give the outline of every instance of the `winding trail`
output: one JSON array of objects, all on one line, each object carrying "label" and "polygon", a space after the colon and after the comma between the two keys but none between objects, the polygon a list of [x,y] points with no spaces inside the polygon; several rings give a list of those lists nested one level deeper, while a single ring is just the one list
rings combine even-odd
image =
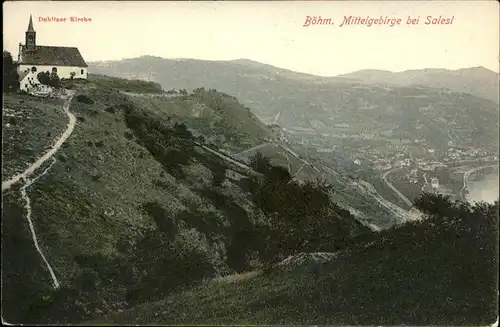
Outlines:
[{"label": "winding trail", "polygon": [[76,117],[69,111],[69,107],[72,99],[74,95],[74,92],[68,91],[68,96],[64,98],[65,102],[63,106],[63,110],[67,115],[69,119],[68,125],[65,131],[56,142],[51,149],[39,158],[23,172],[19,174],[14,176],[8,180],[2,183],[2,192],[8,189],[22,179],[26,179],[32,174],[39,168],[57,152],[62,145],[72,133],[76,122]]},{"label": "winding trail", "polygon": [[[34,184],[38,179],[48,173],[50,169],[56,161],[54,156],[73,131],[76,122],[76,118],[69,110],[70,104],[75,92],[68,91],[68,96],[64,97],[63,109],[69,119],[67,128],[61,136],[55,143],[52,148],[43,155],[31,165],[23,172],[2,183],[2,192],[8,189],[20,180],[26,183],[20,188],[21,195],[25,202],[26,218],[28,222],[31,235],[34,245],[46,266],[52,278],[54,288],[59,288],[60,284],[55,274],[53,269],[40,248],[33,223],[31,217],[32,213],[31,202],[27,192],[27,188]],[[40,174],[32,179],[27,178],[31,175],[47,161],[52,158],[53,162]]]}]

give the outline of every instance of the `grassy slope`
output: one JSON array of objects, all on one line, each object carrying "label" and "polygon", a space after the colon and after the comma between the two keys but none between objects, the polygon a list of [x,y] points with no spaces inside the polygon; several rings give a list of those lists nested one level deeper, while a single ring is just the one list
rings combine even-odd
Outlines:
[{"label": "grassy slope", "polygon": [[50,289],[52,285],[52,281],[44,263],[34,247],[24,209],[24,201],[21,201],[21,194],[18,187],[13,187],[2,194],[2,236],[1,240],[2,244],[2,318],[9,323],[14,323],[19,322],[19,317],[30,315],[31,308],[25,305],[27,299],[35,298],[39,296],[39,290],[46,291]]},{"label": "grassy slope", "polygon": [[[121,256],[116,247],[121,239],[135,236],[141,228],[154,228],[154,221],[140,210],[141,205],[149,201],[156,201],[162,204],[170,215],[174,215],[192,205],[206,207],[211,211],[217,212],[208,199],[203,199],[194,191],[211,183],[211,173],[206,167],[195,164],[186,169],[187,175],[185,181],[181,182],[165,172],[160,163],[142,146],[126,137],[126,132],[131,133],[120,114],[104,111],[106,107],[125,101],[125,97],[111,91],[97,90],[84,91],[96,101],[94,105],[86,105],[74,100],[71,107],[78,119],[74,132],[56,156],[57,161],[52,167],[51,171],[30,188],[30,195],[33,211],[33,219],[40,244],[54,267],[56,274],[63,284],[71,284],[82,268],[73,259],[78,255],[83,254],[103,256],[110,259]],[[18,195],[11,200],[17,205],[21,204]],[[44,281],[46,274],[42,272],[41,277]],[[25,238],[24,232],[19,237]]]},{"label": "grassy slope", "polygon": [[26,95],[20,95],[4,94],[2,129],[2,180],[6,180],[12,176],[26,169],[29,164],[34,162],[37,156],[46,151],[65,129],[67,122],[67,117],[62,108],[62,101],[57,99],[43,98],[37,98]]},{"label": "grassy slope", "polygon": [[[218,109],[215,104],[209,102],[213,96],[208,92],[203,94],[198,93],[168,98],[159,98],[133,97],[133,101],[140,106],[149,108],[163,118],[172,117],[183,122],[192,130],[197,134],[201,134],[209,141],[229,149],[244,149],[245,147],[257,145],[264,142],[266,137],[270,136],[270,132],[266,125],[261,122],[245,107],[232,97],[214,93],[213,97],[221,97],[221,104]],[[220,138],[222,134],[225,138]]]},{"label": "grassy slope", "polygon": [[[157,200],[165,204],[169,212],[173,214],[184,208],[184,204],[198,197],[184,185],[176,183],[172,176],[164,173],[160,164],[141,146],[125,137],[125,132],[129,131],[124,122],[113,114],[104,111],[104,103],[111,104],[120,100],[120,95],[103,91],[94,93],[103,97],[90,107],[74,100],[71,107],[78,119],[74,132],[56,155],[57,162],[53,165],[49,173],[34,184],[29,190],[33,213],[32,218],[37,232],[39,243],[63,285],[71,285],[82,269],[75,261],[75,256],[83,254],[90,255],[101,255],[109,259],[119,257],[117,246],[120,239],[135,236],[143,226],[151,228],[152,224],[151,219],[140,210],[139,206],[145,202]],[[31,279],[38,279],[42,288],[46,287],[47,272],[25,267],[20,269]],[[23,205],[17,194],[8,197],[15,206]],[[26,229],[15,232],[17,238],[26,239]],[[162,179],[165,184],[170,186],[170,191],[160,187],[155,182]],[[12,322],[16,317],[7,312],[3,317]],[[50,120],[50,111],[47,111],[47,125],[54,122]],[[35,257],[39,254],[32,254],[27,244],[25,250]],[[18,219],[23,220],[24,214],[20,213]],[[19,250],[22,256],[26,255],[23,250]],[[20,302],[17,306],[26,305]],[[31,242],[30,238],[24,242]]]},{"label": "grassy slope", "polygon": [[163,91],[160,85],[156,83],[147,81],[139,80],[131,80],[119,78],[98,74],[89,74],[88,79],[86,80],[67,80],[63,81],[63,85],[67,88],[71,88],[75,85],[81,86],[91,84],[92,87],[97,87],[101,89],[112,89],[124,91],[129,92],[141,93],[146,94],[153,94],[162,93]]},{"label": "grassy slope", "polygon": [[48,177],[43,179],[33,187],[32,202],[42,241],[49,248],[59,274],[63,280],[70,279],[78,268],[73,259],[74,255],[80,253],[99,253],[109,257],[118,255],[116,248],[119,239],[143,227],[147,228],[153,226],[151,219],[141,211],[140,206],[147,202],[156,201],[162,204],[170,215],[174,216],[180,212],[193,206],[208,207],[209,211],[217,212],[210,200],[199,195],[198,190],[210,185],[211,181],[211,172],[201,163],[191,165],[185,169],[186,175],[184,180],[177,179],[167,173],[156,159],[142,146],[125,136],[130,132],[119,112],[111,113],[103,110],[110,105],[126,101],[126,96],[96,90],[88,92],[90,97],[98,101],[90,106],[73,101],[72,109],[80,119],[68,143],[57,155],[58,161],[53,167]]},{"label": "grassy slope", "polygon": [[[279,271],[269,274],[260,273],[244,278],[236,278],[232,281],[213,281],[189,290],[172,295],[162,301],[141,306],[129,311],[95,320],[91,323],[110,323],[211,324],[325,324],[340,325],[355,324],[366,325],[370,324],[397,325],[406,324],[471,325],[492,323],[495,319],[497,307],[495,282],[498,265],[494,258],[495,251],[472,248],[475,255],[465,258],[462,254],[471,250],[471,243],[462,238],[453,230],[441,230],[425,225],[417,233],[409,227],[402,227],[395,231],[384,232],[377,238],[371,240],[368,247],[359,246],[350,253],[322,266],[310,267],[299,267],[291,271]],[[481,268],[471,268],[479,264]]]},{"label": "grassy slope", "polygon": [[[493,301],[488,297],[482,296],[483,302],[467,302],[466,297],[484,290],[475,282],[485,280],[484,276],[464,276],[463,265],[474,265],[475,255],[464,263],[461,249],[465,249],[471,244],[463,244],[450,250],[443,239],[454,234],[436,234],[430,229],[425,242],[417,238],[412,244],[412,236],[400,233],[401,238],[359,254],[348,257],[325,267],[319,276],[303,271],[273,275],[261,275],[236,283],[203,285],[196,289],[168,296],[169,305],[161,302],[143,307],[105,321],[152,322],[236,322],[303,322],[354,323],[369,323],[378,318],[380,323],[394,324],[415,321],[433,323],[445,323],[440,319],[446,311],[446,317],[455,316],[457,323],[470,320],[465,319],[474,313],[481,316]],[[73,260],[77,254],[102,255],[107,258],[119,257],[118,243],[122,237],[134,236],[143,228],[154,228],[153,220],[138,208],[147,201],[158,201],[172,216],[187,207],[194,207],[221,215],[214,200],[201,193],[211,182],[211,173],[202,159],[185,167],[185,178],[175,180],[146,148],[136,142],[124,120],[122,110],[109,110],[120,104],[130,104],[131,100],[115,91],[87,89],[79,92],[85,93],[96,102],[90,106],[74,100],[71,110],[79,117],[74,133],[57,155],[57,162],[49,173],[33,186],[30,193],[33,210],[33,219],[39,236],[40,244],[64,284],[71,284],[82,268]],[[9,239],[2,239],[3,250],[13,244],[25,244],[14,252],[1,254],[22,274],[17,275],[15,271],[6,271],[12,277],[23,276],[24,283],[15,284],[24,290],[48,285],[47,273],[40,268],[26,232],[18,195],[15,189],[4,198],[10,209],[3,209],[3,226],[8,223]],[[234,185],[225,184],[220,191],[244,208],[251,217],[258,216],[244,192]],[[11,288],[9,301],[14,309],[22,296],[28,298],[34,295]],[[412,256],[416,247],[431,252],[434,256]],[[107,297],[123,298],[122,290],[110,289]],[[422,289],[432,289],[430,293],[409,297]],[[450,285],[459,285],[464,291],[453,291]],[[199,159],[207,158],[205,153],[200,153]],[[445,294],[451,295],[451,301],[444,298]],[[375,305],[373,299],[381,300]]]},{"label": "grassy slope", "polygon": [[[123,242],[134,241],[147,230],[157,228],[154,220],[140,208],[147,202],[157,203],[164,209],[167,216],[177,219],[180,228],[179,237],[192,246],[203,248],[218,273],[225,274],[231,271],[226,262],[226,247],[231,244],[232,233],[231,224],[240,219],[256,222],[262,219],[262,213],[255,207],[249,195],[238,186],[227,181],[217,187],[213,186],[212,167],[225,165],[220,160],[197,148],[190,152],[189,164],[182,166],[183,176],[174,177],[172,173],[161,161],[161,156],[139,139],[138,130],[131,130],[121,108],[129,106],[133,110],[151,115],[151,120],[163,124],[168,113],[164,110],[170,102],[162,103],[161,108],[153,108],[150,102],[138,102],[110,87],[100,88],[91,81],[74,85],[78,93],[92,99],[92,105],[79,102],[79,97],[74,97],[70,109],[78,119],[73,133],[56,155],[56,162],[47,175],[43,176],[28,190],[33,212],[32,217],[40,245],[62,285],[80,289],[82,269],[87,269],[75,258],[83,256],[95,259],[98,265],[109,265],[116,260],[126,259],[127,254],[122,248]],[[34,311],[33,302],[50,288],[48,273],[41,268],[25,225],[25,220],[19,193],[8,194],[9,207],[4,211],[11,219],[6,219],[12,238],[6,240],[5,246],[16,248],[16,254],[10,253],[12,265],[2,272],[13,278],[11,285],[20,285],[17,275],[34,283],[17,289],[9,288],[2,295],[13,304],[9,311],[4,311],[4,318],[11,323],[26,322],[27,310]],[[122,302],[127,290],[113,281],[115,275],[101,275],[101,270],[96,270],[98,277],[97,290],[108,303]],[[217,220],[223,230],[215,230],[216,238],[206,238],[205,222],[197,221],[201,215]],[[168,141],[177,147],[183,143],[174,137]],[[17,260],[16,256],[20,258],[34,257],[29,263]],[[40,323],[35,314],[29,322]],[[51,123],[51,111],[45,111]],[[25,244],[20,250],[16,244]],[[174,105],[182,101],[176,98]]]}]

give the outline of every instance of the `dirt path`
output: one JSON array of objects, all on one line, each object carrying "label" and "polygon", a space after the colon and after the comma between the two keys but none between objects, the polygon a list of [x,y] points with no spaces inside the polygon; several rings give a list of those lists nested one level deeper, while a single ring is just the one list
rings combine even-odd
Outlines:
[{"label": "dirt path", "polygon": [[52,267],[46,258],[41,249],[38,243],[38,241],[32,220],[31,219],[31,212],[32,214],[30,198],[28,197],[26,189],[33,184],[41,177],[47,173],[56,161],[53,157],[53,161],[48,168],[45,169],[40,175],[33,179],[27,181],[25,185],[21,189],[21,193],[22,197],[25,201],[26,218],[28,222],[30,231],[32,238],[34,244],[37,251],[41,257],[47,268],[51,276],[53,282],[54,288],[59,288],[60,284],[54,272]]},{"label": "dirt path", "polygon": [[51,149],[39,158],[23,172],[17,175],[2,183],[2,192],[8,189],[15,184],[20,180],[26,179],[31,175],[39,168],[48,160],[57,153],[57,152],[62,145],[72,133],[76,122],[76,118],[69,110],[70,103],[72,98],[75,93],[68,91],[68,96],[64,97],[65,102],[63,108],[69,119],[68,125],[65,131],[56,142]]},{"label": "dirt path", "polygon": [[[31,217],[32,213],[31,202],[27,192],[27,188],[34,184],[39,178],[45,175],[56,161],[54,156],[73,131],[76,121],[75,117],[69,110],[70,104],[74,94],[74,92],[68,92],[68,96],[64,97],[63,109],[69,118],[68,127],[55,143],[52,148],[38,159],[23,172],[2,183],[2,192],[8,189],[20,180],[26,183],[20,188],[21,195],[25,203],[24,208],[26,211],[26,217],[33,242],[36,249],[43,261],[51,276],[54,288],[59,288],[60,284],[55,274],[53,269],[40,248],[34,226]],[[34,178],[30,179],[28,178],[48,160],[52,158],[53,161],[43,172]]]}]

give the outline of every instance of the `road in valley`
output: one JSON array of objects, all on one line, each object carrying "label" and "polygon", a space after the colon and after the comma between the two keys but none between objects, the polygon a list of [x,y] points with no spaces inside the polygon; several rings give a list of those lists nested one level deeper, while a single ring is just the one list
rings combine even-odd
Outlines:
[{"label": "road in valley", "polygon": [[403,168],[394,168],[390,170],[389,170],[382,174],[381,178],[386,184],[388,186],[410,207],[413,207],[413,203],[405,196],[398,190],[395,188],[393,184],[388,181],[387,176],[394,171],[402,169]]}]

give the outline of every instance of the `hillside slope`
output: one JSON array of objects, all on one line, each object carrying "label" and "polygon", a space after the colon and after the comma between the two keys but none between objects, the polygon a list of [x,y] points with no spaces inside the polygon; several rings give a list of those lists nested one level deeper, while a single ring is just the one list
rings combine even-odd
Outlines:
[{"label": "hillside slope", "polygon": [[[194,89],[200,87],[213,88],[236,97],[266,124],[275,123],[292,131],[308,129],[317,133],[336,135],[346,134],[355,137],[368,133],[370,137],[383,143],[400,141],[411,142],[425,134],[431,148],[445,148],[450,137],[456,145],[463,146],[485,147],[495,152],[499,146],[492,140],[498,139],[498,104],[488,99],[498,96],[498,74],[479,68],[451,72],[447,71],[408,72],[418,77],[404,78],[394,84],[382,80],[394,78],[397,74],[370,71],[354,74],[355,79],[347,77],[325,78],[283,71],[274,67],[254,62],[240,61],[217,62],[196,60],[172,60],[146,56],[127,60],[102,62],[90,64],[94,71],[120,77],[149,79],[161,84],[165,89],[177,88]],[[491,96],[477,94],[471,89],[484,90]],[[404,82],[408,80],[416,81],[417,84]],[[376,83],[364,81],[374,79]],[[475,95],[459,92],[471,92]]]},{"label": "hillside slope", "polygon": [[[335,254],[322,253],[296,256],[297,260],[288,259],[282,263],[296,261],[294,265],[281,265],[268,272],[255,272],[212,281],[191,289],[173,294],[158,302],[142,305],[132,310],[96,319],[92,323],[220,324],[383,325],[490,325],[496,320],[498,305],[497,293],[498,247],[496,240],[498,229],[498,204],[456,207],[442,198],[434,198],[434,204],[421,206],[430,216],[424,221],[385,231],[356,243],[348,251]],[[457,217],[452,218],[453,212],[459,212]]]},{"label": "hillside slope", "polygon": [[27,165],[34,162],[35,157],[40,153],[45,151],[52,145],[51,143],[56,136],[62,133],[67,123],[67,117],[61,109],[63,101],[58,99],[36,98],[25,95],[14,95],[4,94],[2,129],[2,138],[3,142],[2,153],[2,181],[6,180],[27,168]]},{"label": "hillside slope", "polygon": [[255,146],[265,142],[271,135],[271,130],[252,114],[250,110],[239,103],[236,98],[213,90],[207,90],[199,88],[192,93],[188,94],[172,93],[167,96],[158,97],[146,96],[131,96],[132,101],[140,106],[146,107],[158,114],[161,119],[172,119],[183,123],[198,136],[202,136],[208,142],[232,151],[240,151],[248,147]]},{"label": "hillside slope", "polygon": [[[100,79],[98,83],[77,81],[70,86],[77,92],[70,109],[78,119],[71,136],[55,156],[56,161],[47,173],[28,189],[33,221],[39,243],[62,285],[60,289],[54,290],[33,246],[25,218],[26,204],[17,185],[3,194],[2,233],[9,236],[2,238],[2,276],[3,318],[10,323],[57,323],[76,322],[92,315],[124,309],[137,304],[158,299],[176,289],[202,280],[262,266],[271,249],[258,246],[273,243],[257,241],[268,232],[276,233],[270,222],[289,213],[274,207],[274,215],[263,201],[265,192],[279,194],[293,204],[282,207],[307,217],[310,211],[312,233],[317,228],[313,213],[321,213],[336,232],[330,233],[323,246],[341,247],[345,238],[370,232],[346,211],[342,211],[324,195],[320,203],[304,201],[308,193],[325,194],[312,183],[302,186],[293,182],[281,184],[282,170],[272,171],[280,178],[261,185],[251,174],[240,181],[226,177],[228,169],[234,169],[230,164],[198,144],[203,141],[178,120],[194,118],[179,108],[204,107],[210,118],[198,124],[198,130],[231,136],[240,133],[256,139],[266,135],[266,129],[232,98],[214,91],[206,91],[210,99],[203,99],[205,91],[173,97],[163,102],[127,95],[118,90],[124,88],[133,94],[141,93],[145,86],[114,80],[109,84]],[[232,130],[212,130],[209,123],[219,116],[221,124],[228,124]],[[230,146],[239,147],[237,140],[227,137]],[[247,122],[238,120],[241,116],[249,117]],[[223,102],[207,103],[215,99]],[[306,237],[300,233],[295,237]]]}]

